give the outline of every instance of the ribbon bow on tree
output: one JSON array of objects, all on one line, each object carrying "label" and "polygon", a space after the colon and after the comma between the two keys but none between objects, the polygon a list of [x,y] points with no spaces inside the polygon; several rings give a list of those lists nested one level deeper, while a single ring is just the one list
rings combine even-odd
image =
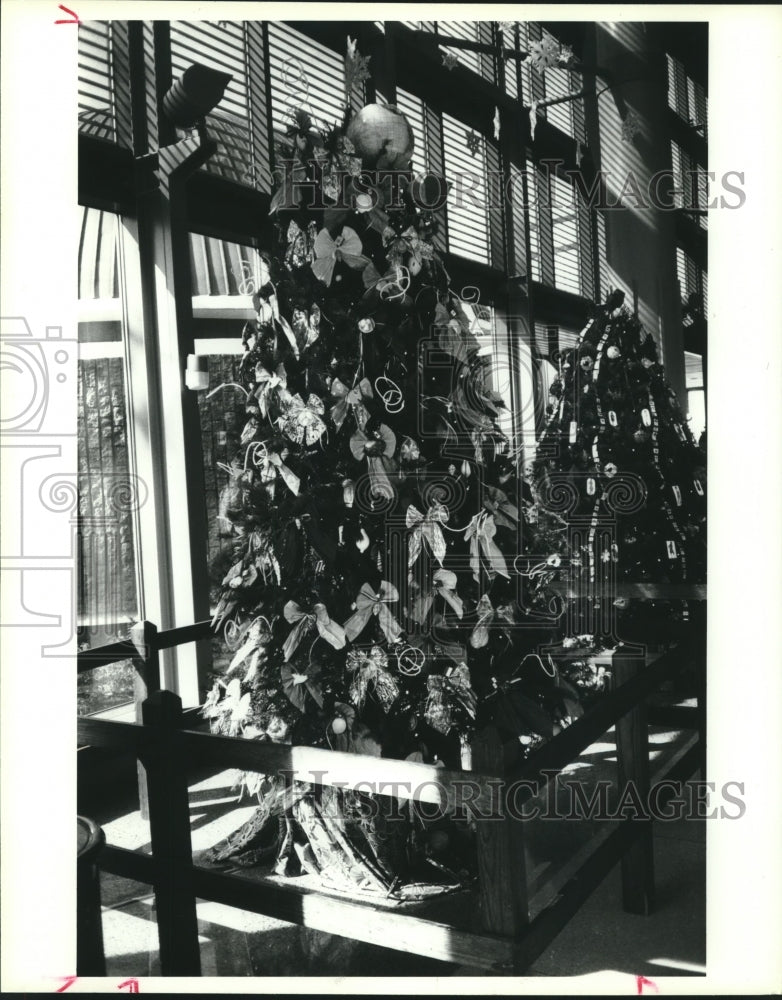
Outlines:
[{"label": "ribbon bow on tree", "polygon": [[315,240],[314,249],[316,259],[312,263],[312,270],[316,277],[326,285],[330,286],[337,261],[342,261],[349,267],[353,269],[363,269],[370,262],[368,258],[362,254],[362,244],[358,235],[352,228],[345,226],[340,235],[334,239],[325,227],[320,230]]},{"label": "ribbon bow on tree", "polygon": [[284,464],[281,454],[270,452],[264,442],[255,442],[248,450],[252,463],[259,469],[261,481],[268,484],[274,483],[278,475],[294,495],[298,495],[301,480]]},{"label": "ribbon bow on tree", "polygon": [[304,671],[295,669],[286,663],[281,667],[281,679],[284,692],[293,705],[303,713],[305,709],[305,693],[309,692],[319,707],[323,708],[323,696],[321,686],[319,682],[320,668],[316,665],[308,665]]},{"label": "ribbon bow on tree", "polygon": [[481,561],[482,557],[487,564],[487,571],[490,579],[497,574],[509,579],[509,575],[503,554],[494,541],[496,533],[495,518],[484,510],[472,518],[465,532],[464,539],[470,541],[470,564],[475,580],[480,581]]},{"label": "ribbon bow on tree", "polygon": [[424,539],[434,557],[441,565],[446,554],[446,544],[441,525],[446,524],[449,519],[449,513],[447,507],[438,503],[433,503],[425,516],[413,505],[408,506],[406,517],[406,526],[413,529],[408,540],[409,553],[408,566],[412,567],[420,555]]},{"label": "ribbon bow on tree", "polygon": [[286,661],[290,660],[307,631],[315,625],[321,638],[325,639],[334,649],[342,649],[346,644],[346,633],[339,624],[331,620],[324,604],[320,603],[314,604],[313,613],[304,612],[295,601],[289,600],[284,607],[283,613],[286,620],[294,626],[285,641],[283,647],[284,657]]},{"label": "ribbon bow on tree", "polygon": [[320,333],[319,329],[321,317],[321,311],[318,305],[314,304],[308,313],[302,309],[293,309],[291,325],[298,347],[301,351],[305,350],[318,340]]},{"label": "ribbon bow on tree", "polygon": [[423,623],[432,607],[435,597],[439,595],[454,611],[459,619],[463,618],[463,602],[456,592],[457,580],[456,574],[449,570],[440,567],[432,576],[432,587],[427,591],[420,593],[414,602],[411,611],[411,616],[414,621]]},{"label": "ribbon bow on tree", "polygon": [[322,400],[314,394],[310,394],[306,405],[300,395],[296,394],[290,398],[286,411],[279,419],[279,423],[284,433],[293,441],[298,444],[304,443],[308,446],[315,444],[326,430],[326,426],[321,417],[325,410]]},{"label": "ribbon bow on tree", "polygon": [[395,603],[400,599],[397,589],[387,581],[382,581],[377,594],[368,583],[363,584],[355,601],[356,611],[344,625],[345,635],[350,641],[354,641],[367,625],[373,615],[377,616],[379,624],[389,644],[393,644],[399,641],[402,631],[401,627],[390,611],[388,604]]},{"label": "ribbon bow on tree", "polygon": [[379,646],[373,646],[371,650],[353,649],[347,655],[346,666],[347,670],[355,673],[350,690],[350,698],[360,710],[364,703],[369,685],[372,684],[374,693],[386,714],[399,694],[399,687],[396,680],[388,669],[388,656]]},{"label": "ribbon bow on tree", "polygon": [[471,718],[475,718],[477,706],[477,697],[471,685],[470,673],[466,664],[460,663],[444,675],[432,674],[427,680],[429,694],[425,711],[425,721],[440,733],[447,734],[453,725],[453,711],[460,704]]},{"label": "ribbon bow on tree", "polygon": [[396,438],[392,430],[385,424],[381,424],[373,435],[369,436],[360,428],[355,431],[350,440],[350,448],[355,460],[367,459],[371,493],[393,497],[393,490],[387,472],[393,468],[392,458],[396,448]]},{"label": "ribbon bow on tree", "polygon": [[387,249],[387,259],[392,267],[397,267],[403,264],[406,255],[410,255],[407,266],[411,274],[415,276],[420,272],[424,260],[431,260],[434,253],[433,247],[429,244],[422,241],[414,227],[410,226],[399,235],[390,227],[386,228],[382,234],[383,244]]},{"label": "ribbon bow on tree", "polygon": [[488,644],[489,636],[489,626],[498,616],[509,624],[515,624],[515,616],[512,605],[499,606],[495,611],[488,596],[484,593],[476,607],[478,618],[469,640],[471,646],[476,649],[483,648]]},{"label": "ribbon bow on tree", "polygon": [[497,526],[514,529],[518,525],[519,515],[518,507],[512,504],[505,493],[500,489],[487,485],[484,488],[485,492],[483,503],[484,508],[491,513]]},{"label": "ribbon bow on tree", "polygon": [[255,393],[262,416],[267,416],[274,391],[280,390],[281,399],[287,391],[287,375],[284,365],[280,364],[274,373],[270,373],[260,362],[256,367],[255,378],[258,384]]},{"label": "ribbon bow on tree", "polygon": [[332,382],[330,390],[333,396],[338,397],[338,402],[331,408],[331,417],[336,427],[340,429],[347,415],[349,408],[353,408],[354,415],[359,429],[363,430],[369,417],[369,412],[363,402],[364,399],[373,399],[373,393],[370,381],[364,377],[357,385],[350,389],[336,377]]}]

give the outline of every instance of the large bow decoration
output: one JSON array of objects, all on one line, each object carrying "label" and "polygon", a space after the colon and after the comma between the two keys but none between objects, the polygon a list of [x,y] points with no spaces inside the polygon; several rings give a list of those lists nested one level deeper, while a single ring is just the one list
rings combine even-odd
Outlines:
[{"label": "large bow decoration", "polygon": [[387,472],[393,468],[392,458],[396,448],[396,438],[392,430],[385,424],[381,424],[373,435],[369,436],[360,428],[355,431],[350,440],[350,448],[355,460],[367,459],[371,493],[390,497],[393,496],[393,489]]},{"label": "large bow decoration", "polygon": [[497,616],[509,624],[515,624],[515,617],[512,605],[500,606],[495,610],[488,596],[484,594],[476,605],[477,620],[469,639],[470,645],[476,649],[483,648],[488,644],[489,636],[489,627]]},{"label": "large bow decoration", "polygon": [[324,404],[318,396],[310,394],[306,405],[300,395],[296,394],[290,399],[287,410],[279,419],[280,426],[285,434],[293,441],[298,444],[304,443],[308,446],[315,444],[326,431],[326,426],[321,418],[325,410]]},{"label": "large bow decoration", "polygon": [[362,244],[358,235],[352,228],[345,226],[339,236],[333,238],[326,228],[321,229],[316,238],[314,246],[315,258],[311,265],[313,272],[318,279],[329,287],[331,283],[337,261],[342,261],[349,267],[353,269],[363,269],[369,263],[369,259],[362,254]]},{"label": "large bow decoration", "polygon": [[377,616],[379,624],[389,644],[398,642],[402,633],[401,627],[394,617],[388,605],[399,600],[398,590],[388,581],[382,581],[376,594],[368,583],[363,584],[355,601],[356,611],[344,625],[345,636],[353,642],[364,629],[372,616]]},{"label": "large bow decoration", "polygon": [[253,465],[259,469],[261,481],[267,484],[273,484],[278,476],[282,479],[285,484],[294,495],[298,495],[301,480],[284,463],[281,455],[275,452],[270,452],[264,442],[255,442],[248,450]]},{"label": "large bow decoration", "polygon": [[425,516],[413,505],[408,506],[406,517],[406,524],[408,528],[413,528],[408,540],[409,557],[408,564],[411,568],[420,555],[424,539],[435,559],[442,565],[446,552],[446,544],[441,525],[446,524],[449,519],[449,513],[447,507],[438,503],[433,503]]},{"label": "large bow decoration", "polygon": [[363,399],[373,399],[372,385],[368,379],[361,379],[359,383],[350,389],[336,377],[332,382],[330,392],[339,400],[331,409],[331,417],[336,427],[340,429],[347,415],[349,408],[353,408],[354,415],[359,429],[363,431],[369,416],[369,412],[364,404]]},{"label": "large bow decoration", "polygon": [[484,510],[473,517],[469,523],[465,532],[464,539],[470,541],[470,565],[475,579],[480,580],[481,563],[482,557],[487,565],[487,571],[490,579],[497,574],[509,579],[510,577],[503,554],[494,541],[496,533],[496,526],[493,515],[489,514]]},{"label": "large bow decoration", "polygon": [[284,659],[288,661],[295,652],[303,637],[310,628],[316,626],[320,637],[326,640],[334,649],[342,649],[346,644],[346,633],[339,624],[331,620],[324,604],[320,603],[314,604],[313,613],[304,612],[295,601],[289,599],[284,608],[283,613],[286,620],[294,626],[283,644]]},{"label": "large bow decoration", "polygon": [[447,734],[453,726],[453,713],[456,706],[461,705],[471,718],[475,718],[477,706],[477,697],[471,685],[470,673],[466,664],[460,663],[444,675],[432,674],[427,680],[429,694],[425,711],[425,721],[440,733]]},{"label": "large bow decoration", "polygon": [[456,592],[457,580],[456,574],[449,570],[441,568],[434,572],[432,579],[432,587],[418,595],[413,604],[411,611],[411,616],[414,621],[423,623],[432,607],[435,597],[440,596],[453,610],[460,620],[463,616],[463,602]]},{"label": "large bow decoration", "polygon": [[314,304],[308,313],[301,309],[293,309],[291,325],[298,346],[301,351],[305,350],[315,342],[320,337],[320,329],[321,311],[317,304]]},{"label": "large bow decoration", "polygon": [[493,515],[496,526],[515,529],[518,524],[519,516],[518,508],[512,504],[506,494],[501,490],[492,486],[486,485],[484,491],[483,507]]},{"label": "large bow decoration", "polygon": [[286,663],[281,667],[281,679],[284,692],[293,705],[303,713],[305,709],[306,702],[305,693],[309,692],[320,708],[324,707],[322,690],[319,680],[320,668],[316,665],[308,665],[305,670],[295,669]]},{"label": "large bow decoration", "polygon": [[355,674],[351,684],[350,698],[359,709],[363,706],[370,683],[383,709],[386,714],[399,694],[399,685],[388,669],[388,656],[379,646],[373,646],[370,651],[359,649],[351,650],[347,655],[346,664],[347,670]]},{"label": "large bow decoration", "polygon": [[392,267],[397,267],[402,265],[406,256],[410,255],[407,265],[411,274],[415,276],[420,272],[424,260],[431,260],[434,255],[434,249],[432,245],[421,240],[415,228],[411,226],[399,235],[390,227],[386,228],[382,235],[383,244],[387,251],[387,259]]}]

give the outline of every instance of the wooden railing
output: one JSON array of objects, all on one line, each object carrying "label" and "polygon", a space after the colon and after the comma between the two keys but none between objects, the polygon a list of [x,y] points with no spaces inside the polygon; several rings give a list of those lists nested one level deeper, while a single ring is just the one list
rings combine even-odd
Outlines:
[{"label": "wooden railing", "polygon": [[[631,912],[649,913],[654,899],[651,823],[633,819],[616,822],[587,860],[558,891],[557,901],[533,918],[525,862],[525,821],[519,817],[519,779],[544,784],[615,724],[620,788],[632,780],[643,797],[650,785],[648,732],[644,700],[691,657],[701,655],[700,646],[683,643],[651,661],[614,655],[611,664],[615,687],[592,709],[520,765],[506,766],[507,751],[493,726],[481,732],[472,744],[474,771],[453,771],[420,763],[218,736],[185,728],[181,702],[175,694],[159,689],[157,651],[210,636],[207,622],[158,634],[150,623],[140,623],[133,641],[80,654],[79,670],[131,657],[139,668],[140,725],[80,717],[77,728],[79,744],[130,751],[137,756],[145,779],[144,801],[150,824],[152,856],[106,845],[100,863],[104,870],[154,886],[162,975],[201,975],[195,899],[207,899],[337,935],[501,974],[519,974],[539,956],[611,868],[621,859],[624,907]],[[427,919],[417,911],[342,897],[289,882],[214,872],[192,864],[187,773],[196,764],[220,770],[228,766],[266,774],[284,774],[292,780],[358,790],[369,781],[379,792],[386,783],[396,796],[454,809],[460,800],[460,784],[469,779],[477,821],[479,929]],[[698,765],[695,740],[665,777],[686,779]],[[464,917],[464,894],[453,897]],[[506,808],[512,785],[515,811]]]}]

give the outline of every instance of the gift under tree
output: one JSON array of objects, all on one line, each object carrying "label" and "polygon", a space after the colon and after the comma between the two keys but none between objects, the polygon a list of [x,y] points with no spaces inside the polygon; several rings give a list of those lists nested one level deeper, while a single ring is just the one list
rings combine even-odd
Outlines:
[{"label": "gift under tree", "polygon": [[[228,558],[214,623],[235,651],[227,673],[217,680],[204,709],[217,733],[466,767],[474,727],[493,720],[508,736],[532,742],[554,734],[579,701],[575,690],[554,680],[533,651],[550,616],[549,595],[515,567],[524,503],[509,442],[496,425],[503,400],[490,388],[491,354],[479,348],[473,313],[455,290],[433,243],[435,220],[429,209],[445,182],[436,176],[415,177],[409,169],[414,140],[409,124],[395,108],[371,104],[330,128],[318,128],[306,109],[295,110],[279,153],[278,189],[271,202],[277,245],[263,248],[260,283],[253,298],[257,319],[245,328],[240,380],[246,396],[241,447],[231,467],[219,509]],[[246,773],[243,784],[261,803],[253,819],[210,853],[211,861],[274,859],[278,873],[312,872],[335,883],[385,891],[395,882],[456,878],[468,864],[469,825],[428,823],[384,797],[368,821],[367,798]]]}]

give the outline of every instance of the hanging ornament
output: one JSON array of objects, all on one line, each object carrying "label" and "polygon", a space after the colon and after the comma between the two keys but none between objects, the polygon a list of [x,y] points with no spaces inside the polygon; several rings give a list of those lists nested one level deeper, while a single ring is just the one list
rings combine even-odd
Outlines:
[{"label": "hanging ornament", "polygon": [[607,415],[609,424],[613,427],[618,427],[618,420],[616,412],[612,410],[610,410]]},{"label": "hanging ornament", "polygon": [[403,114],[394,105],[368,104],[358,111],[353,117],[348,127],[347,134],[363,164],[367,168],[399,170],[406,168],[410,162],[414,147],[414,138],[411,126]]},{"label": "hanging ornament", "polygon": [[621,357],[621,352],[619,348],[615,345],[610,345],[607,349],[606,353],[608,358],[611,360],[615,360]]},{"label": "hanging ornament", "polygon": [[[416,676],[420,674],[426,662],[426,657],[424,651],[420,648],[409,645],[406,645],[397,652],[397,667],[400,673],[406,676]],[[414,716],[415,721],[417,725],[417,717]]]},{"label": "hanging ornament", "polygon": [[373,332],[376,325],[374,319],[370,317],[365,317],[358,321],[358,328],[361,333],[367,334]]},{"label": "hanging ornament", "polygon": [[652,424],[652,419],[650,411],[648,408],[643,408],[641,411],[641,418],[642,422],[645,427],[650,427]]},{"label": "hanging ornament", "polygon": [[454,69],[459,63],[458,56],[454,53],[444,51],[442,54],[442,65],[449,71]]},{"label": "hanging ornament", "polygon": [[354,503],[355,495],[355,483],[350,479],[345,478],[342,482],[343,496],[343,503],[348,508],[352,508]]},{"label": "hanging ornament", "polygon": [[355,542],[356,546],[361,553],[363,553],[370,547],[370,540],[366,530],[362,527],[360,530],[360,538]]},{"label": "hanging ornament", "polygon": [[418,462],[421,457],[420,447],[416,441],[410,437],[406,437],[403,442],[400,449],[400,461],[404,464],[413,464]]},{"label": "hanging ornament", "polygon": [[347,723],[343,715],[338,715],[331,721],[331,730],[336,735],[344,734],[347,728]]},{"label": "hanging ornament", "polygon": [[375,388],[379,395],[387,412],[391,414],[396,414],[402,411],[405,405],[403,393],[394,381],[384,375],[378,377],[375,381]]},{"label": "hanging ornament", "polygon": [[474,157],[479,150],[481,143],[480,137],[471,129],[470,131],[465,133],[465,139],[466,145],[471,155]]},{"label": "hanging ornament", "polygon": [[587,355],[581,358],[579,362],[580,366],[584,372],[588,372],[592,370],[595,363],[592,357]]},{"label": "hanging ornament", "polygon": [[569,443],[572,444],[576,443],[578,432],[578,427],[577,422],[574,420],[570,422],[569,429]]},{"label": "hanging ornament", "polygon": [[542,73],[546,70],[557,66],[560,55],[560,46],[552,37],[546,36],[542,40],[531,43],[528,58],[529,63],[538,73]]},{"label": "hanging ornament", "polygon": [[614,478],[618,473],[618,467],[614,463],[610,462],[605,464],[603,471],[608,478]]},{"label": "hanging ornament", "polygon": [[586,483],[586,490],[588,495],[593,496],[596,490],[596,480],[592,477],[588,477]]},{"label": "hanging ornament", "polygon": [[470,477],[472,473],[472,469],[471,465],[469,461],[465,459],[462,463],[461,468],[461,475],[466,479]]}]

